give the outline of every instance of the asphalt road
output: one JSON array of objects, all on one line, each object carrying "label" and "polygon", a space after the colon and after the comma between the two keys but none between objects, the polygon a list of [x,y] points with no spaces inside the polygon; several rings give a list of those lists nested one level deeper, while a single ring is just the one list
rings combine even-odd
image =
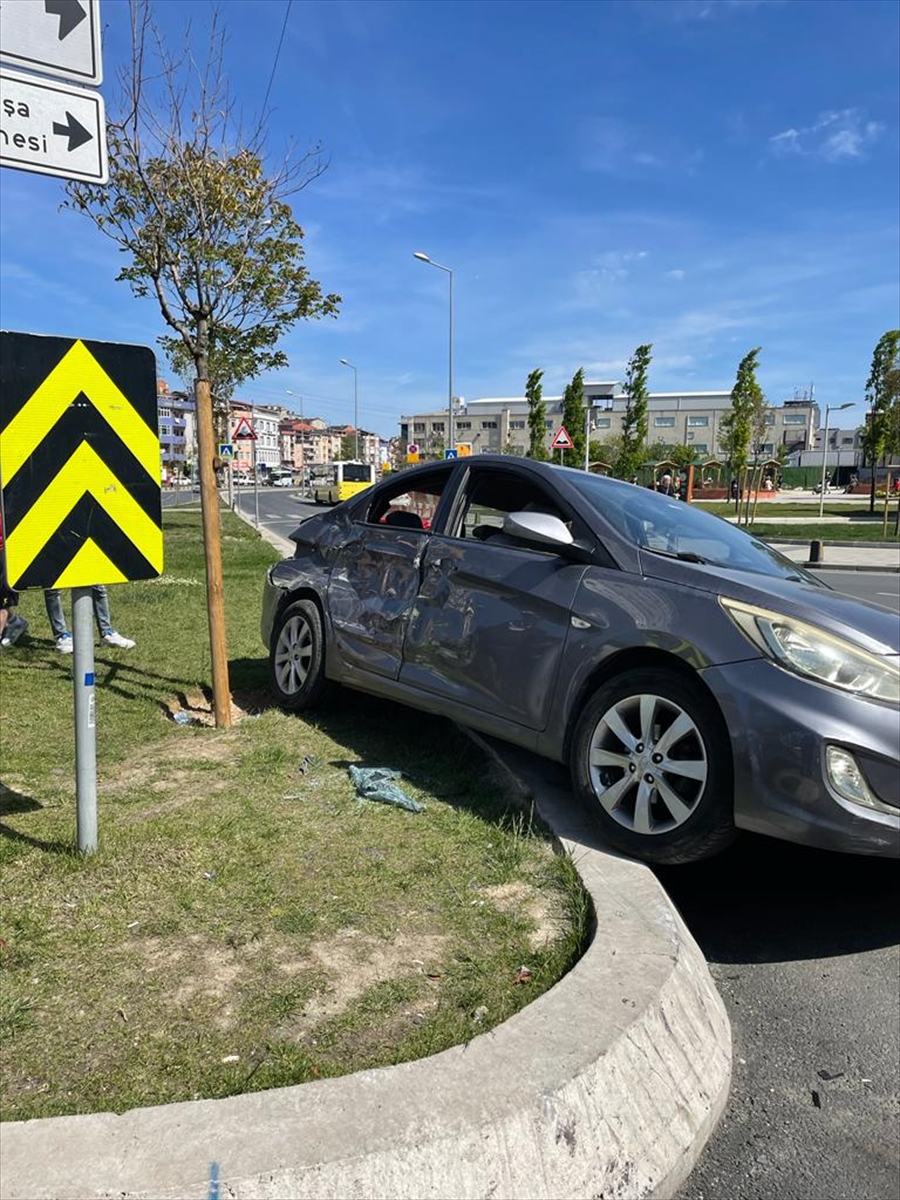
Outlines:
[{"label": "asphalt road", "polygon": [[[659,870],[660,877],[704,952],[733,1024],[735,1063],[732,1091],[725,1116],[678,1200],[895,1200],[900,1194],[900,1153],[897,1139],[900,1093],[900,870],[895,862],[826,853],[745,834],[734,847],[717,859],[694,867]],[[822,575],[832,587],[900,613],[900,574],[829,570]],[[260,522],[286,538],[304,515],[317,510],[292,491],[259,489]],[[236,501],[252,519],[256,507],[252,489],[240,489]]]}]

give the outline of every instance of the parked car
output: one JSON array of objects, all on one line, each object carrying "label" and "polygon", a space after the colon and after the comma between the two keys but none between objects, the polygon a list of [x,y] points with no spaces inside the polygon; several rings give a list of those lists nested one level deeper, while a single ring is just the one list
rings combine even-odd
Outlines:
[{"label": "parked car", "polygon": [[295,486],[294,479],[290,474],[273,476],[270,481],[272,486],[277,487],[291,487]]},{"label": "parked car", "polygon": [[900,855],[900,647],[896,614],[840,595],[754,537],[717,517],[645,489],[574,469],[504,456],[483,456],[408,469],[326,513],[313,515],[294,531],[295,555],[270,568],[263,591],[262,636],[269,653],[271,688],[285,709],[314,708],[334,682],[446,716],[569,765],[574,790],[594,811],[611,845],[654,863],[680,863],[710,856],[743,828],[817,846],[881,855]]}]

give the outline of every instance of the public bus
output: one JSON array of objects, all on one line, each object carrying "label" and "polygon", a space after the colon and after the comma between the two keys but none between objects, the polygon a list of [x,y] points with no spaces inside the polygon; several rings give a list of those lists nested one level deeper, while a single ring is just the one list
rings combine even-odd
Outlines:
[{"label": "public bus", "polygon": [[350,461],[336,461],[327,464],[310,466],[310,477],[312,493],[316,504],[337,504],[363,491],[375,482],[375,468],[373,464]]}]

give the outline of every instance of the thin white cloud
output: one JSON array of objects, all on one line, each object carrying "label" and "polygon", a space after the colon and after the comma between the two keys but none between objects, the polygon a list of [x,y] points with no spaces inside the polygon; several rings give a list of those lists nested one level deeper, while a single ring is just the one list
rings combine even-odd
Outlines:
[{"label": "thin white cloud", "polygon": [[791,127],[769,137],[770,151],[779,156],[793,156],[814,157],[832,164],[862,159],[871,145],[877,140],[885,128],[882,123],[866,119],[864,113],[858,108],[832,110],[821,113],[813,124],[797,128]]},{"label": "thin white cloud", "polygon": [[683,280],[686,274],[685,269],[676,268],[670,270],[665,273],[665,277],[674,280]]}]

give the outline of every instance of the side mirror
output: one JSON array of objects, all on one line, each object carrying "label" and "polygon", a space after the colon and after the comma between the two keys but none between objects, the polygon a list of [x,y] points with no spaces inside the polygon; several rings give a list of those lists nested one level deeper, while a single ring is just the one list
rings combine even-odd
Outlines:
[{"label": "side mirror", "polygon": [[503,533],[532,544],[543,545],[559,548],[571,546],[574,540],[569,528],[557,517],[549,514],[537,512],[517,512],[506,514],[503,524]]}]

